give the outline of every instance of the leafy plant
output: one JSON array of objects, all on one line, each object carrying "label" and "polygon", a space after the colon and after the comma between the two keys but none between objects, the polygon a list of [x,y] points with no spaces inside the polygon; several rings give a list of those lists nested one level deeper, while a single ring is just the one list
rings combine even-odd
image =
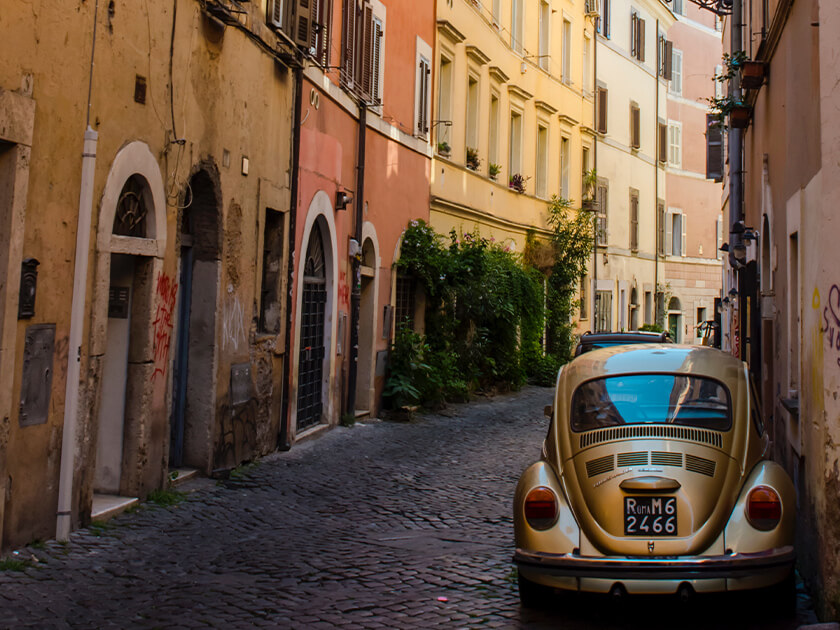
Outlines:
[{"label": "leafy plant", "polygon": [[663,332],[663,328],[658,324],[653,323],[649,324],[644,324],[639,327],[639,331],[648,332],[654,332],[659,333]]},{"label": "leafy plant", "polygon": [[481,164],[481,160],[478,155],[478,150],[474,148],[468,147],[466,150],[466,166],[472,170],[478,170]]},{"label": "leafy plant", "polygon": [[442,155],[446,156],[450,154],[451,149],[450,145],[445,141],[441,141],[437,143],[437,152]]},{"label": "leafy plant", "polygon": [[521,194],[524,194],[526,190],[526,181],[531,177],[524,177],[520,174],[517,173],[512,175],[509,180],[509,188],[510,188]]},{"label": "leafy plant", "polygon": [[488,164],[488,173],[490,178],[495,179],[501,171],[501,165],[492,162]]},{"label": "leafy plant", "polygon": [[172,489],[157,489],[159,490],[154,490],[147,496],[147,501],[163,507],[168,507],[176,505],[180,503],[186,499],[187,494],[184,492]]},{"label": "leafy plant", "polygon": [[355,425],[356,421],[355,414],[349,412],[342,415],[340,420],[340,424],[345,427],[351,427]]},{"label": "leafy plant", "polygon": [[[747,106],[742,100],[737,100],[730,94],[720,97],[710,97],[706,99],[710,106],[710,112],[715,125],[724,129],[728,127],[727,122],[733,110]],[[722,57],[722,72],[713,76],[713,81],[720,82],[730,81],[738,74],[743,63],[748,59],[745,51],[740,50],[732,53],[724,53]]]},{"label": "leafy plant", "polygon": [[420,387],[430,368],[423,360],[428,348],[423,337],[406,325],[400,324],[397,329],[394,342],[391,349],[389,374],[383,394],[386,401],[390,403],[393,408],[403,408],[418,405],[421,400],[421,392]]}]

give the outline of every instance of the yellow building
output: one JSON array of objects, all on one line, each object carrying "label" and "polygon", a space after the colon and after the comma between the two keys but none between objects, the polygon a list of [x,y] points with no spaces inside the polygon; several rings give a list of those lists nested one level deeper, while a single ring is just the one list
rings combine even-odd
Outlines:
[{"label": "yellow building", "polygon": [[596,141],[597,201],[596,260],[588,282],[594,298],[592,327],[594,331],[635,330],[644,324],[652,324],[656,318],[657,286],[664,287],[663,268],[657,249],[658,240],[664,238],[664,222],[659,220],[666,208],[666,167],[668,151],[668,79],[672,69],[665,62],[669,50],[666,35],[675,18],[662,0],[641,0],[632,4],[613,0],[601,0],[596,49]]},{"label": "yellow building", "polygon": [[[585,15],[584,2],[567,0],[492,0],[452,0],[437,3],[438,34],[434,60],[435,72],[434,114],[430,125],[437,150],[432,165],[430,222],[438,232],[479,230],[482,235],[522,252],[528,230],[546,231],[547,202],[554,194],[580,201],[583,171],[592,168],[593,124],[594,17]],[[525,192],[518,192],[510,186],[512,179],[522,179]]]}]

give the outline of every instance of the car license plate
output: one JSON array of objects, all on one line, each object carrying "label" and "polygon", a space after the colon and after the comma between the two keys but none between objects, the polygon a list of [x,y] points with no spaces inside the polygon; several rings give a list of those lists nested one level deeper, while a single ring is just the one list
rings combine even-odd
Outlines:
[{"label": "car license plate", "polygon": [[677,497],[657,496],[626,496],[624,500],[624,532],[626,536],[677,536]]}]

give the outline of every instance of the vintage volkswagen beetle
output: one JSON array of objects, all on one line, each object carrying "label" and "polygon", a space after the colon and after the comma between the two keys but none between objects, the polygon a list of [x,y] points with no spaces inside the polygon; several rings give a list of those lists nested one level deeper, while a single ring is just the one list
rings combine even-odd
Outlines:
[{"label": "vintage volkswagen beetle", "polygon": [[794,554],[795,490],[785,470],[765,457],[768,443],[745,363],[723,352],[707,347],[649,344],[604,348],[585,353],[564,366],[558,374],[549,430],[542,449],[542,458],[521,475],[514,501],[515,539],[520,598],[525,606],[543,603],[545,594],[554,589],[615,594],[678,594],[684,598],[696,593],[772,588],[775,602],[789,612],[795,604],[793,573]]}]

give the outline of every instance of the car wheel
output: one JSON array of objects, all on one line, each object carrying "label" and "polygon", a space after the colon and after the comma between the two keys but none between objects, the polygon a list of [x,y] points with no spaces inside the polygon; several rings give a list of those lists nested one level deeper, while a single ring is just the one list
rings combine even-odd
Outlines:
[{"label": "car wheel", "polygon": [[797,606],[796,583],[795,571],[792,569],[783,581],[773,586],[766,589],[766,600],[778,617],[790,618],[795,615]]},{"label": "car wheel", "polygon": [[529,580],[518,573],[518,585],[520,602],[523,607],[536,609],[544,607],[553,593],[552,589],[543,585],[538,584]]}]

